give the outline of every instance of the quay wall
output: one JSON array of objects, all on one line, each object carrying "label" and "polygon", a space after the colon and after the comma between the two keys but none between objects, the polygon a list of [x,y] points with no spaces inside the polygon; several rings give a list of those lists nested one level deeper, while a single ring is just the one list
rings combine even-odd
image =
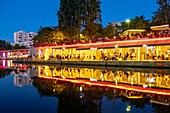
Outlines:
[{"label": "quay wall", "polygon": [[131,67],[135,68],[133,67],[140,68],[170,68],[170,61],[69,61],[63,60],[65,61],[60,60],[56,61],[46,61],[30,60],[14,60],[13,63],[20,63],[37,64],[50,64],[67,65],[75,65],[82,66],[80,65],[93,66],[97,66],[114,67]]}]

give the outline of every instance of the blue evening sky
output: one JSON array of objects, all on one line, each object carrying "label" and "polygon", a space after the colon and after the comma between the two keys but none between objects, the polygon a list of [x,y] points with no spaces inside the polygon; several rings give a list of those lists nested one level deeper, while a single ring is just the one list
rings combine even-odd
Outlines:
[{"label": "blue evening sky", "polygon": [[[59,0],[0,0],[0,40],[6,40],[9,42],[13,42],[13,33],[20,30],[25,30],[23,31],[29,32],[34,31],[32,32],[37,32],[40,26],[57,26],[57,23],[58,25],[56,13],[59,7]],[[101,5],[103,22],[102,23],[105,27],[107,23],[112,22],[116,22],[123,21],[128,18],[132,18],[136,16],[144,15],[147,19],[151,19],[152,14],[157,8],[156,0],[101,0],[102,4]]]}]

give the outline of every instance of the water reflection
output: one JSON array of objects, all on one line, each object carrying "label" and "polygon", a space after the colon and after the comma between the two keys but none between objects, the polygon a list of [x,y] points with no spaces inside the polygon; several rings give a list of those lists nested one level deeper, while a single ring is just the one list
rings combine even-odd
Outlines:
[{"label": "water reflection", "polygon": [[[32,78],[35,74],[37,77],[36,70],[34,70],[34,67],[31,67],[25,64],[13,64],[12,61],[8,60],[0,60],[0,78],[3,78],[11,74],[14,75],[14,85],[20,87],[22,87],[26,85],[31,85],[33,80]],[[35,71],[32,71],[33,70]]]},{"label": "water reflection", "polygon": [[8,62],[4,60],[0,60],[0,78],[3,78],[9,75],[12,71],[12,69],[11,68],[7,68],[8,63],[7,65]]},{"label": "water reflection", "polygon": [[64,79],[84,79],[92,81],[98,81],[109,82],[117,84],[124,84],[137,85],[145,87],[156,87],[169,89],[170,87],[170,73],[165,72],[167,73],[159,72],[158,73],[152,72],[143,72],[127,71],[121,70],[123,71],[115,70],[99,69],[81,68],[65,67],[49,66],[37,66],[38,72],[38,76],[41,77],[54,77],[52,78],[58,77]]},{"label": "water reflection", "polygon": [[[57,112],[60,113],[70,113],[70,111],[75,112],[75,111],[80,112],[90,113],[93,112],[98,113],[102,112],[102,106],[104,103],[104,98],[105,98],[113,103],[113,105],[117,105],[115,104],[119,102],[117,101],[121,101],[122,104],[125,103],[127,104],[127,107],[122,107],[121,105],[119,106],[124,112],[129,110],[133,110],[134,107],[139,108],[144,110],[148,105],[153,107],[154,108],[156,113],[168,113],[170,109],[168,106],[169,106],[170,100],[170,96],[161,95],[148,93],[143,93],[135,91],[131,91],[115,89],[111,88],[95,86],[76,84],[69,82],[65,82],[53,80],[48,80],[40,78],[36,78],[33,83],[33,84],[37,89],[40,93],[42,97],[45,96],[54,96],[58,98],[59,99]],[[142,98],[138,99],[127,98],[127,93],[136,94],[134,95],[142,96]]]},{"label": "water reflection", "polygon": [[[15,64],[0,69],[0,78],[4,78],[10,74],[14,75],[14,84],[16,87],[20,87],[24,88],[25,85],[29,85],[35,87],[37,91],[41,98],[54,97],[58,99],[56,107],[56,113],[71,113],[69,112],[78,113],[82,112],[85,113],[106,113],[110,112],[121,113],[127,112],[127,111],[135,113],[139,111],[151,113],[151,112],[160,113],[169,113],[170,109],[170,83],[169,79],[170,77],[170,73],[166,70],[161,71],[159,70],[155,70],[147,72],[131,71],[124,69],[101,69],[83,68],[67,67],[53,66],[33,65]],[[30,104],[35,104],[34,102]]]},{"label": "water reflection", "polygon": [[13,70],[11,69],[0,68],[0,79],[5,77],[9,75]]},{"label": "water reflection", "polygon": [[20,87],[22,87],[26,85],[32,85],[32,81],[33,81],[30,76],[28,76],[25,74],[19,73],[21,74],[14,74],[14,85]]},{"label": "water reflection", "polygon": [[36,76],[37,76],[38,72],[38,71],[35,66],[31,66],[18,64],[19,65],[16,64],[15,66],[17,70],[11,74],[15,75],[14,76],[14,85],[20,87],[22,87],[26,85],[32,85],[33,79],[32,78]]}]

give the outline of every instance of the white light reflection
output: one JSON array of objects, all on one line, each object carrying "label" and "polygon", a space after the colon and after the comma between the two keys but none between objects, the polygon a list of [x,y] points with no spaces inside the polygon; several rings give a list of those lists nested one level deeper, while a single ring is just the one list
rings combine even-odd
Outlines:
[{"label": "white light reflection", "polygon": [[130,111],[131,110],[131,106],[128,105],[126,109],[126,111]]}]

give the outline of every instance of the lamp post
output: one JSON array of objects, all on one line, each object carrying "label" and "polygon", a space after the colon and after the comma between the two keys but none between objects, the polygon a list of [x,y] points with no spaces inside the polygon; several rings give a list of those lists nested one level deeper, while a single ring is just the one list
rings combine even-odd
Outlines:
[{"label": "lamp post", "polygon": [[[126,19],[126,23],[128,24],[128,30],[129,28],[130,19]],[[129,29],[128,31],[128,37],[129,35]]]},{"label": "lamp post", "polygon": [[113,34],[115,37],[116,29],[116,22],[114,22],[113,24],[112,22]]},{"label": "lamp post", "polygon": [[126,23],[128,23],[128,29],[129,27],[130,19],[126,19]]}]

